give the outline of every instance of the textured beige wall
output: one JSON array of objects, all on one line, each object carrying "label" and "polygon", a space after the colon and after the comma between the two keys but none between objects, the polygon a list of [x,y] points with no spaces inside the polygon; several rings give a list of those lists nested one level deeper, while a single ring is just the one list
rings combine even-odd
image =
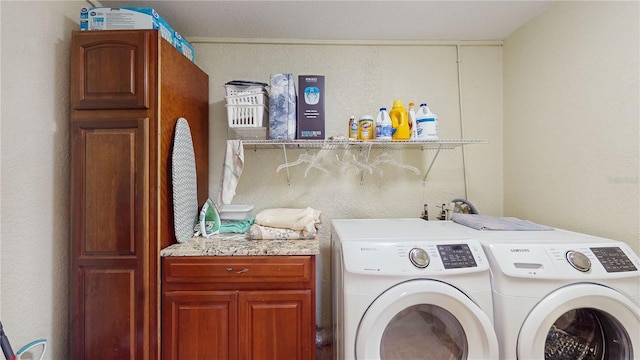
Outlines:
[{"label": "textured beige wall", "polygon": [[[226,111],[224,105],[224,82],[235,79],[257,80],[269,83],[270,73],[321,74],[326,76],[327,135],[346,135],[349,115],[376,114],[381,105],[390,108],[394,99],[402,99],[404,104],[426,102],[439,117],[441,139],[457,139],[461,136],[456,45],[378,45],[360,44],[346,45],[232,44],[198,43],[196,47],[196,61],[210,77],[210,197],[217,199],[226,139]],[[277,166],[284,162],[283,152],[279,150],[246,150],[244,171],[233,204],[255,204],[257,210],[279,207],[311,207],[322,210],[321,251],[318,261],[318,322],[327,327],[330,323],[330,286],[329,277],[331,220],[335,218],[372,218],[419,217],[424,203],[428,203],[432,217],[436,215],[437,205],[465,195],[461,148],[441,152],[427,180],[426,186],[422,186],[422,177],[435,151],[408,150],[388,152],[397,159],[420,169],[421,175],[399,168],[385,167],[383,176],[367,175],[360,186],[360,174],[354,169],[344,172],[335,167],[327,174],[313,169],[304,177],[305,166],[291,168],[291,186],[287,185],[286,171],[276,172]],[[502,215],[502,76],[501,47],[497,45],[460,46],[461,76],[465,139],[489,139],[489,144],[465,146],[465,152],[468,198],[485,214]],[[296,160],[301,151],[292,150],[286,154],[290,161]],[[378,155],[386,150],[376,150],[372,156]]]},{"label": "textured beige wall", "polygon": [[[465,138],[489,139],[489,144],[466,146],[468,197],[485,214],[503,215],[503,159],[504,155],[504,214],[623,240],[638,249],[638,108],[638,2],[560,2],[505,41],[505,46],[464,46],[460,47],[462,94]],[[68,165],[68,52],[70,31],[77,28],[77,12],[85,1],[49,2],[0,1],[1,33],[1,125],[0,317],[15,348],[37,337],[49,338],[51,359],[67,359]],[[198,64],[211,76],[211,197],[217,196],[226,131],[223,84],[230,79],[268,80],[270,72],[315,73],[327,75],[328,133],[344,133],[349,115],[375,114],[380,105],[390,106],[394,98],[417,102],[428,101],[440,118],[443,138],[458,138],[460,134],[455,46],[332,45],[196,44]],[[283,161],[280,150],[264,150],[246,152],[247,165],[234,203],[254,203],[257,209],[281,206],[310,206],[323,210],[322,251],[319,263],[319,322],[326,326],[329,321],[329,285],[328,276],[330,219],[337,218],[418,216],[425,201],[435,215],[435,205],[464,194],[461,150],[442,152],[424,188],[420,176],[385,168],[384,177],[368,176],[361,187],[359,174],[334,172],[328,175],[313,171],[304,179],[302,168],[292,169],[292,185],[287,187],[285,173],[275,173],[275,167]],[[434,152],[411,150],[392,154],[424,171]]]},{"label": "textured beige wall", "polygon": [[[503,215],[503,155],[504,159],[504,214],[628,241],[638,251],[638,92],[638,2],[560,2],[505,41],[504,51],[498,46],[464,46],[460,47],[462,94],[465,138],[489,139],[489,144],[466,146],[468,197],[484,214]],[[1,33],[1,128],[0,317],[16,348],[37,337],[49,338],[51,359],[67,359],[68,180],[68,52],[70,31],[77,28],[77,12],[85,1],[47,2],[0,1]],[[211,76],[211,197],[217,196],[226,131],[223,84],[230,79],[268,80],[270,72],[315,73],[327,75],[328,133],[345,133],[349,115],[375,114],[379,106],[390,106],[393,99],[429,103],[440,118],[443,138],[459,138],[460,134],[455,46],[321,45],[196,44],[198,64]],[[318,267],[319,322],[326,326],[329,321],[328,245],[331,218],[417,217],[426,201],[435,215],[435,205],[465,194],[460,149],[441,153],[424,188],[420,177],[408,172],[385,168],[384,176],[368,175],[363,186],[356,172],[324,174],[312,171],[306,179],[302,168],[292,169],[292,186],[287,186],[285,173],[275,174],[275,167],[283,161],[281,151],[267,150],[246,153],[247,165],[234,203],[254,203],[257,209],[282,206],[310,206],[323,210],[322,251]],[[392,154],[424,171],[434,152],[411,150]],[[502,147],[504,102],[504,152]]]},{"label": "textured beige wall", "polygon": [[1,1],[1,44],[2,50],[1,87],[1,218],[0,247],[1,259],[0,282],[0,317],[15,352],[29,341],[39,338],[48,338],[47,359],[68,359],[68,307],[69,171],[68,94],[70,30],[77,30],[79,9],[87,3],[83,1],[47,2]]},{"label": "textured beige wall", "polygon": [[586,233],[622,240],[630,244],[636,251],[640,250],[639,141],[640,108],[639,95],[640,2],[559,2],[504,41],[504,102],[505,214]]}]

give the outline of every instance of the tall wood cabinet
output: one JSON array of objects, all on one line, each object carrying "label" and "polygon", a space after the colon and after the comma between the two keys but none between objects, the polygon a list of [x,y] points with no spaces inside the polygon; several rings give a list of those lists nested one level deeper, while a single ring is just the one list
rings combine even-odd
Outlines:
[{"label": "tall wood cabinet", "polygon": [[73,359],[157,359],[160,355],[160,250],[175,242],[171,182],[171,152],[175,122],[182,116],[190,123],[196,159],[199,204],[204,203],[208,195],[208,76],[169,44],[154,30],[120,30],[118,31],[74,32],[72,37],[70,83],[71,97],[71,223],[70,288],[70,354]]}]

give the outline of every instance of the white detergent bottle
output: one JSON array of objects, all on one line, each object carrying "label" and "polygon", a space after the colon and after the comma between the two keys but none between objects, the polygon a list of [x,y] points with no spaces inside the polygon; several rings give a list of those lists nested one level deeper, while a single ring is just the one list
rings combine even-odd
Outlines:
[{"label": "white detergent bottle", "polygon": [[416,114],[415,107],[413,102],[409,102],[409,108],[408,113],[409,121],[409,125],[411,132],[411,139],[415,139],[417,138],[416,133],[417,135]]},{"label": "white detergent bottle", "polygon": [[416,116],[417,118],[417,139],[426,140],[438,140],[438,124],[437,117],[428,107],[426,103],[422,103],[418,112]]},{"label": "white detergent bottle", "polygon": [[378,115],[376,119],[376,135],[375,140],[392,140],[392,122],[386,107],[381,107]]}]

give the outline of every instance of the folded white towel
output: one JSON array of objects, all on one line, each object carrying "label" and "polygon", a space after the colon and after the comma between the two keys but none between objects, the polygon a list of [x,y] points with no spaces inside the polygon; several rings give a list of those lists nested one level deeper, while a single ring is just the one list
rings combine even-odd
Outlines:
[{"label": "folded white towel", "polygon": [[231,204],[232,200],[236,193],[236,188],[244,166],[244,149],[241,140],[227,140],[226,150],[221,179],[221,184],[218,199],[218,204],[221,205]]},{"label": "folded white towel", "polygon": [[284,228],[278,228],[252,224],[249,230],[246,234],[246,238],[252,240],[309,240],[317,238],[317,234],[304,235],[302,230],[295,230]]},{"label": "folded white towel", "polygon": [[452,221],[478,230],[491,230],[514,231],[545,231],[554,230],[554,228],[537,224],[527,220],[524,220],[513,217],[497,217],[485,215],[454,213],[451,218]]},{"label": "folded white towel", "polygon": [[287,208],[277,208],[262,210],[256,215],[255,224],[271,227],[298,230],[302,231],[303,236],[307,237],[316,233],[321,221],[320,222],[321,211],[308,207],[303,209]]}]

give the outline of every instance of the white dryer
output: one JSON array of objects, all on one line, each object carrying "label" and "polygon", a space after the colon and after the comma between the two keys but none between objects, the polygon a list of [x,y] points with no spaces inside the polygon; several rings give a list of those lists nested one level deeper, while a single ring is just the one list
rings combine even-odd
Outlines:
[{"label": "white dryer", "polygon": [[427,359],[441,360],[456,359],[498,359],[498,342],[493,328],[492,302],[488,263],[479,241],[436,222],[429,222],[419,219],[361,219],[357,220],[332,220],[332,280],[334,351],[334,359],[396,359],[400,360]]},{"label": "white dryer", "polygon": [[466,230],[468,234],[480,239],[491,265],[494,307],[495,326],[500,344],[501,359],[590,360],[625,360],[640,359],[640,260],[626,243],[558,229],[551,231],[486,231]]}]

